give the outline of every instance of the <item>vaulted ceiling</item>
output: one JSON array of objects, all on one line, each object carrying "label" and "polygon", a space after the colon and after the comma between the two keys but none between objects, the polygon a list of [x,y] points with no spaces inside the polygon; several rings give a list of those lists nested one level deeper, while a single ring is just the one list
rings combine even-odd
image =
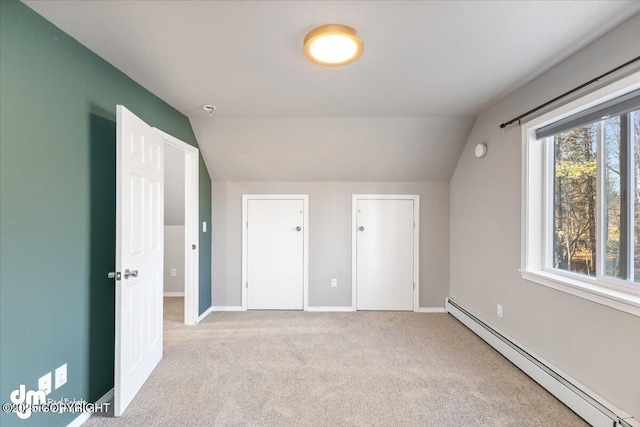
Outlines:
[{"label": "vaulted ceiling", "polygon": [[[190,118],[214,180],[449,180],[475,115],[510,92],[515,90],[639,11],[638,1],[147,1],[24,1],[27,5]],[[326,23],[342,23],[355,27],[365,40],[363,57],[346,67],[328,68],[309,63],[302,52],[302,40],[309,30]],[[211,119],[199,108],[205,102],[219,108]],[[367,165],[356,162],[364,157],[370,160]]]}]

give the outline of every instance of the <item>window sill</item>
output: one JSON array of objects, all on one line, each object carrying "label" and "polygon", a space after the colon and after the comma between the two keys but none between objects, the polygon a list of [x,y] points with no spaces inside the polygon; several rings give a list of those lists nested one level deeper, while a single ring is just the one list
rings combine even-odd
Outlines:
[{"label": "window sill", "polygon": [[534,282],[560,291],[592,301],[627,313],[640,317],[640,296],[614,290],[597,284],[595,280],[592,281],[580,280],[544,271],[527,271],[521,270],[522,278],[528,281]]}]

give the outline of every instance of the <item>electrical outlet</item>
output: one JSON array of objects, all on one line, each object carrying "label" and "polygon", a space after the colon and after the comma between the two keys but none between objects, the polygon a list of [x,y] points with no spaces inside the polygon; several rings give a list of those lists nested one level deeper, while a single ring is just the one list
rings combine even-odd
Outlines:
[{"label": "electrical outlet", "polygon": [[173,277],[177,276],[177,270],[176,268],[172,268],[171,271],[171,276]]},{"label": "electrical outlet", "polygon": [[46,395],[50,394],[52,390],[52,376],[51,372],[50,372],[39,378],[38,383],[38,390],[40,390],[44,391]]},{"label": "electrical outlet", "polygon": [[497,304],[497,316],[501,318],[503,317],[503,308],[501,304]]},{"label": "electrical outlet", "polygon": [[332,278],[331,283],[331,287],[336,288],[338,283],[338,282],[337,278]]},{"label": "electrical outlet", "polygon": [[55,371],[55,389],[57,389],[63,385],[66,384],[67,380],[67,365],[66,363],[58,367]]}]

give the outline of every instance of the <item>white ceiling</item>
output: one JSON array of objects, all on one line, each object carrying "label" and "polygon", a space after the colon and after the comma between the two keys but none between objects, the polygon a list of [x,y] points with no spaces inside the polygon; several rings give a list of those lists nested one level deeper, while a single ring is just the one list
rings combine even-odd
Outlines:
[{"label": "white ceiling", "polygon": [[[224,157],[249,145],[242,125],[218,118],[432,117],[424,132],[439,132],[441,125],[448,124],[451,134],[468,128],[469,118],[580,49],[640,10],[640,1],[205,1],[24,1],[27,5],[190,118],[207,117],[199,106],[207,102],[219,108],[210,121],[191,120],[202,149],[213,176],[232,176],[236,179],[266,180],[278,176],[288,180],[302,180],[328,175],[322,171],[333,170],[337,176],[370,176],[364,168],[351,172],[317,160],[313,170],[296,174],[292,166],[282,165],[283,169],[241,174],[232,172],[233,167],[264,167]],[[355,27],[364,39],[364,53],[358,61],[345,67],[327,68],[311,64],[302,53],[302,40],[309,30],[326,23],[342,23]],[[423,154],[439,145],[450,144],[440,149],[459,154],[467,134],[455,141],[429,134],[414,137],[412,144]],[[354,121],[350,133],[360,132],[362,138],[371,140],[368,153],[382,163],[392,142],[378,137],[372,132],[361,131]],[[257,158],[279,149],[274,137],[251,142]],[[444,176],[434,161],[434,171],[421,171],[419,162],[406,176]],[[289,140],[302,135],[302,129],[290,128]],[[346,157],[352,159],[360,155],[341,146]],[[305,136],[315,129],[316,122],[310,121]],[[413,135],[414,129],[408,128],[400,135]],[[452,163],[446,175],[450,177],[456,162]],[[323,147],[313,146],[313,153],[319,153]]]},{"label": "white ceiling", "polygon": [[470,118],[442,117],[406,118],[220,118],[211,120],[207,118],[192,118],[191,123],[199,141],[207,141],[206,160],[213,180],[224,181],[406,181],[449,181],[474,120]]}]

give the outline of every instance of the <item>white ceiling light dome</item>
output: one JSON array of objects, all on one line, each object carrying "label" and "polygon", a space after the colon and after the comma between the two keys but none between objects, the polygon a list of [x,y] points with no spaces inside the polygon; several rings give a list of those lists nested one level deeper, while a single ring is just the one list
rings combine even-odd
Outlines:
[{"label": "white ceiling light dome", "polygon": [[339,24],[328,24],[317,28],[308,33],[304,40],[304,50],[305,54],[310,61],[317,64],[327,66],[339,66],[348,64],[354,61],[360,57],[363,51],[363,41],[358,35],[355,29],[345,25]]}]

